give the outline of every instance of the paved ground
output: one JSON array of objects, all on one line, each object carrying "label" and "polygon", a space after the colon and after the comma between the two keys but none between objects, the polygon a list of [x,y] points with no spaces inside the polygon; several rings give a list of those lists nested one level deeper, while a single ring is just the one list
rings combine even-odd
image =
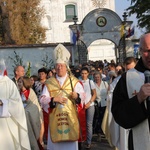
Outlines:
[{"label": "paved ground", "polygon": [[[100,142],[99,140],[98,142],[98,136],[97,135],[93,135],[92,144],[90,150],[114,150],[114,149],[110,147],[107,141],[103,135]],[[80,150],[89,150],[83,147],[85,147],[85,143],[82,143],[82,149]],[[46,150],[46,144],[45,146],[45,150]]]},{"label": "paved ground", "polygon": [[[91,148],[90,150],[114,150],[114,149],[110,147],[107,141],[103,135],[100,142],[99,140],[98,142],[98,136],[97,135],[93,135],[92,143]],[[82,148],[83,146],[82,150],[86,150],[88,149],[84,148],[84,144],[81,145],[83,145]]]}]

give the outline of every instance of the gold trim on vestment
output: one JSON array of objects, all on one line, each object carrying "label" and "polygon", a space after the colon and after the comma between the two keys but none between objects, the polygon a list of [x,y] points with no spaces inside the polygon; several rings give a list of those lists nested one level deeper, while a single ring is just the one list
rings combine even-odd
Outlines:
[{"label": "gold trim on vestment", "polygon": [[[52,109],[52,111],[49,116],[49,120],[50,134],[52,142],[72,141],[77,141],[79,137],[79,124],[77,116],[77,111],[76,107],[75,100],[71,99],[71,95],[69,94],[73,91],[72,90],[69,77],[67,77],[64,83],[61,88],[59,83],[55,77],[51,78],[46,81],[46,85],[50,93],[51,97],[54,97],[59,95],[62,94],[62,98],[63,97],[67,98],[67,103],[63,105],[58,103],[57,103],[55,108]],[[73,76],[71,76],[71,79],[73,87],[80,81]]]}]

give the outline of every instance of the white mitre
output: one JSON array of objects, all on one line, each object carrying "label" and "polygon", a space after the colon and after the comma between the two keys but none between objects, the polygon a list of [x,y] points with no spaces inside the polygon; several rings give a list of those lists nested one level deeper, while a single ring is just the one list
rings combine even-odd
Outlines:
[{"label": "white mitre", "polygon": [[53,54],[53,59],[55,64],[60,63],[66,63],[64,64],[68,65],[70,57],[70,53],[62,44],[58,44],[56,48],[54,49]]}]

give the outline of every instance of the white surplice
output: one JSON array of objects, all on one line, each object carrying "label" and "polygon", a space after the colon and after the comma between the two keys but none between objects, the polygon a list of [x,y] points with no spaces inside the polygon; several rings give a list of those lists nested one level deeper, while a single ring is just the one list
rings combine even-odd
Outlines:
[{"label": "white surplice", "polygon": [[19,92],[16,86],[13,81],[6,76],[0,76],[0,100],[2,100],[3,104],[4,105],[0,106],[0,113],[1,111],[0,118],[0,142],[1,142],[0,146],[0,150],[30,150],[30,147],[28,135],[27,126],[24,108],[23,105]]}]

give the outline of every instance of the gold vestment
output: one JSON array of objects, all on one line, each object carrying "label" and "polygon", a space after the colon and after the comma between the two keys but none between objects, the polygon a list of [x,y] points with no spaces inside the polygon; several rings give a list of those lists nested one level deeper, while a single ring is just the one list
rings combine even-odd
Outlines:
[{"label": "gold vestment", "polygon": [[[67,98],[67,103],[63,105],[59,103],[57,103],[55,108],[52,109],[52,111],[49,116],[49,122],[50,134],[52,142],[56,142],[71,141],[77,141],[79,138],[79,124],[76,107],[75,100],[71,99],[71,97],[70,93],[72,92],[72,88],[73,87],[74,88],[78,81],[74,76],[71,76],[71,81],[70,80],[68,76],[62,86],[62,88],[56,78],[54,77],[51,78],[46,81],[46,85],[50,94],[51,97],[55,97],[59,95],[63,95],[61,96]],[[72,87],[71,86],[71,82],[72,82]]]}]

